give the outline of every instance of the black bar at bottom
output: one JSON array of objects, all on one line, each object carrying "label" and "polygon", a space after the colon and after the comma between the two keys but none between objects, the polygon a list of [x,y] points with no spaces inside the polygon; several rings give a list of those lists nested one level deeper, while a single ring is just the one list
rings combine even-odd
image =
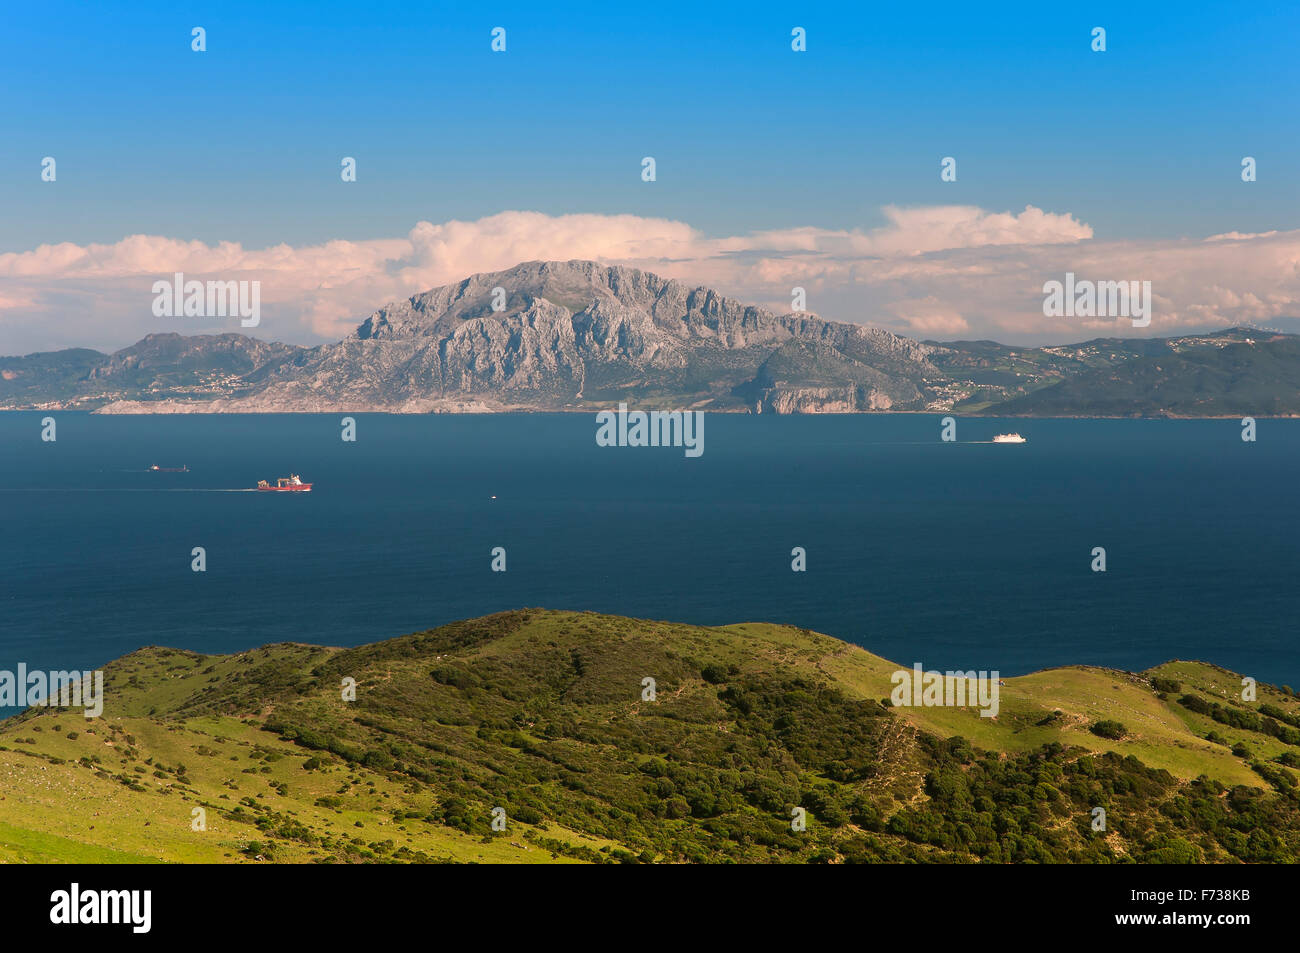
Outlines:
[{"label": "black bar at bottom", "polygon": [[[1133,932],[1173,938],[1199,931],[1227,941],[1261,925],[1278,929],[1287,922],[1290,870],[1273,867],[878,866],[853,868],[683,867],[599,872],[588,868],[371,866],[237,866],[33,866],[0,868],[0,913],[8,935],[115,937],[124,943],[184,939],[208,941],[373,939],[376,928],[418,930],[459,924],[500,937],[515,930],[537,942],[539,929],[577,937],[592,929],[670,934],[690,918],[694,938],[712,935],[732,943],[749,934],[762,941],[773,928],[807,929],[813,923],[860,931],[863,937],[953,932],[1046,929],[1085,939]],[[84,923],[85,919],[118,920],[114,923]]]}]

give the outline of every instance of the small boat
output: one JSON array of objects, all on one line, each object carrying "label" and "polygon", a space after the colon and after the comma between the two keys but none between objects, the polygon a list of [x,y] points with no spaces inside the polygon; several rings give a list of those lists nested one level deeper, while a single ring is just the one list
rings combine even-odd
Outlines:
[{"label": "small boat", "polygon": [[291,474],[288,478],[277,478],[276,485],[271,485],[267,480],[258,480],[257,490],[275,492],[310,492],[313,484],[303,482],[297,474]]},{"label": "small boat", "polygon": [[149,470],[153,472],[160,472],[179,473],[190,472],[187,465],[183,465],[180,467],[161,467],[156,464],[150,466]]},{"label": "small boat", "polygon": [[1017,433],[1008,433],[995,435],[992,440],[993,443],[1026,443],[1026,438]]}]

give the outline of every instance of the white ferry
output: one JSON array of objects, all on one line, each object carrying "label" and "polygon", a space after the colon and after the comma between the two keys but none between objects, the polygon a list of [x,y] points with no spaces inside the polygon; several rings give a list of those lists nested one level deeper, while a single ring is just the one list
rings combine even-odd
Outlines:
[{"label": "white ferry", "polygon": [[1026,438],[1017,433],[1009,433],[1005,434],[998,434],[993,437],[992,442],[997,443],[1026,443]]}]

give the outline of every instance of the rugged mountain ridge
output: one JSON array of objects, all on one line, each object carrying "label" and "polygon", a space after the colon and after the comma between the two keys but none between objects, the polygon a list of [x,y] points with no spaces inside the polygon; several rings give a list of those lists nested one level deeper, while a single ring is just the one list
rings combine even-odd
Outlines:
[{"label": "rugged mountain ridge", "polygon": [[[603,409],[623,400],[638,406],[783,413],[906,411],[1079,415],[1300,414],[1300,349],[1294,336],[1237,328],[1211,335],[1155,340],[1104,339],[1061,348],[1014,348],[990,342],[921,342],[865,325],[830,322],[808,313],[780,314],[634,268],[571,261],[523,263],[505,271],[481,274],[384,306],[364,319],[354,333],[340,342],[311,348],[265,342],[238,334],[202,335],[154,334],[110,356],[83,349],[0,359],[0,409],[84,408],[106,412],[341,411],[436,412]],[[1175,372],[1152,371],[1163,357]]]},{"label": "rugged mountain ridge", "polygon": [[483,274],[384,307],[365,319],[352,337],[320,351],[302,365],[286,365],[271,374],[258,399],[261,403],[300,404],[326,399],[400,410],[437,410],[467,399],[498,408],[571,409],[625,399],[650,404],[704,404],[722,409],[769,409],[805,381],[773,378],[759,373],[774,353],[794,344],[825,355],[855,373],[835,375],[842,389],[858,389],[863,407],[914,406],[921,398],[914,376],[935,371],[925,358],[932,348],[884,331],[829,323],[808,315],[777,315],[703,288],[694,288],[637,269],[580,262],[529,262],[503,272]]}]

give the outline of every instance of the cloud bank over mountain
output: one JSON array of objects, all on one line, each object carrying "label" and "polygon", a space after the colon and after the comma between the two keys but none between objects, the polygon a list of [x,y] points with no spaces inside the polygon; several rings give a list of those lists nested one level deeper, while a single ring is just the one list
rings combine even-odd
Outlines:
[{"label": "cloud bank over mountain", "polygon": [[[884,209],[885,224],[873,229],[792,228],[721,237],[706,235],[684,222],[637,216],[506,211],[474,221],[418,222],[405,237],[251,249],[227,241],[215,245],[161,236],[133,235],[111,244],[55,244],[0,256],[0,353],[14,354],[82,345],[111,351],[154,331],[196,333],[240,330],[237,319],[154,316],[152,284],[182,271],[188,280],[261,281],[262,323],[250,333],[294,344],[343,338],[374,308],[477,273],[505,270],[522,261],[586,259],[641,268],[691,284],[704,285],[782,313],[791,310],[792,288],[805,288],[808,309],[830,319],[874,325],[917,338],[990,338],[1013,343],[1061,343],[1105,334],[1154,336],[1300,315],[1300,231],[1216,235],[1197,240],[1109,241],[1075,218],[1029,206],[1016,213],[955,205]],[[1043,283],[1068,273],[1098,281],[1150,280],[1155,298],[1152,325],[1137,331],[1126,318],[1050,318],[1043,316]]]}]

